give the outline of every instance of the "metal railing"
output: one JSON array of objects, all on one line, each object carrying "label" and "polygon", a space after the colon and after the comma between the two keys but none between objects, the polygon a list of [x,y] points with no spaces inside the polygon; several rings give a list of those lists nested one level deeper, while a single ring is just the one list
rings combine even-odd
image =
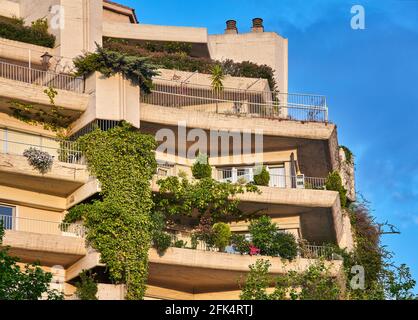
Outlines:
[{"label": "metal railing", "polygon": [[55,160],[61,162],[81,165],[85,164],[85,159],[79,147],[75,142],[26,133],[12,130],[0,127],[0,153],[15,155],[22,155],[27,149],[34,148],[49,153]]},{"label": "metal railing", "polygon": [[213,90],[211,86],[199,85],[168,80],[154,79],[152,93],[148,95],[141,95],[141,102],[148,104],[166,107],[183,109],[185,110],[255,118],[294,120],[310,122],[328,122],[328,108],[325,96],[316,95],[283,93],[267,91],[257,91],[229,88],[225,88],[220,92]]},{"label": "metal railing", "polygon": [[[324,190],[326,183],[326,178],[312,177],[307,177],[303,175],[294,176],[274,174],[270,173],[270,187],[285,188],[294,188],[305,189]],[[254,181],[254,172],[253,168],[223,168],[218,170],[218,180],[224,182],[239,183],[237,182],[249,183]]]},{"label": "metal railing", "polygon": [[0,61],[0,77],[16,81],[47,87],[80,93],[84,93],[84,79],[80,77],[75,77],[70,75],[48,71],[40,70]]},{"label": "metal railing", "polygon": [[2,222],[4,229],[8,230],[26,232],[39,234],[56,235],[71,237],[76,237],[83,238],[85,235],[85,229],[82,225],[56,222],[42,220],[38,220],[26,218],[22,218],[13,216],[0,215],[0,222]]},{"label": "metal railing", "polygon": [[[334,249],[329,246],[320,246],[307,244],[303,243],[298,245],[298,257],[306,259],[318,259],[323,258],[329,260],[334,259]],[[171,246],[176,248],[175,244],[180,240],[183,240],[185,245],[185,249],[191,249],[201,251],[220,252],[218,248],[213,247],[209,246],[203,241],[198,241],[198,244],[196,248],[192,248],[190,239],[187,240],[180,239],[175,231],[170,230],[166,231],[171,235]],[[241,253],[235,250],[232,246],[228,246],[226,250],[221,253],[226,253],[231,254],[240,255]]]}]

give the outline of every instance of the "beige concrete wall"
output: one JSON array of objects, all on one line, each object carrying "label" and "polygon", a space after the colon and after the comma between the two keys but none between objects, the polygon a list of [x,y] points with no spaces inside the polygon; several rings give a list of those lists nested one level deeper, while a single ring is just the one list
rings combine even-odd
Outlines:
[{"label": "beige concrete wall", "polygon": [[124,298],[126,294],[126,289],[124,285],[120,285],[102,284],[99,283],[97,289],[98,289],[97,296],[98,300],[103,300],[107,301],[112,300],[124,300]]},{"label": "beige concrete wall", "polygon": [[266,64],[272,67],[275,71],[275,76],[279,92],[288,93],[288,40],[273,32],[256,33],[252,33],[238,34],[209,35],[208,40],[210,54],[213,59],[220,60],[231,59],[236,62],[249,61],[259,64]]},{"label": "beige concrete wall", "polygon": [[19,4],[13,1],[5,0],[0,0],[0,16],[11,17],[15,17],[19,18],[20,16],[20,8]]},{"label": "beige concrete wall", "polygon": [[131,23],[130,20],[129,16],[109,10],[104,9],[103,12],[103,21],[106,22],[129,23]]},{"label": "beige concrete wall", "polygon": [[138,86],[133,86],[129,80],[125,79],[119,74],[110,78],[106,78],[97,72],[89,76],[86,82],[86,93],[90,94],[90,99],[88,108],[81,117],[70,126],[69,133],[70,135],[79,130],[92,121],[97,119],[110,120],[124,120],[139,128],[140,124],[140,110],[139,106],[140,96],[140,91]]},{"label": "beige concrete wall", "polygon": [[28,26],[31,22],[41,18],[47,18],[50,23],[54,17],[50,10],[51,6],[59,5],[64,8],[65,24],[64,28],[53,28],[50,24],[50,32],[57,37],[56,47],[53,54],[64,57],[70,62],[73,58],[79,55],[84,51],[94,51],[96,46],[95,43],[102,44],[102,30],[103,9],[102,0],[21,0],[20,11],[23,18]]}]

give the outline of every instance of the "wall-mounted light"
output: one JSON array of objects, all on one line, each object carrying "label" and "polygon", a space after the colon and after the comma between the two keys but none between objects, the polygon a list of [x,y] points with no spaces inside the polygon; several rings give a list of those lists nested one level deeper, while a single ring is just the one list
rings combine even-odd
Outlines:
[{"label": "wall-mounted light", "polygon": [[42,65],[46,68],[50,67],[49,66],[50,61],[53,56],[47,52],[45,52],[41,57],[42,61]]}]

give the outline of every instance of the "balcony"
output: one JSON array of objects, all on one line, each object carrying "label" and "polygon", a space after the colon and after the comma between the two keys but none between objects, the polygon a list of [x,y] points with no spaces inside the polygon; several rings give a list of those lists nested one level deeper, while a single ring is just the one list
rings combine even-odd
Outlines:
[{"label": "balcony", "polygon": [[[4,185],[28,190],[32,190],[58,196],[66,196],[70,194],[86,183],[89,179],[89,175],[81,152],[74,142],[22,132],[0,127],[0,184]],[[24,151],[30,148],[34,148],[49,153],[53,158],[53,165],[50,171],[45,174],[41,174],[30,166],[27,160],[23,155]]]},{"label": "balcony", "polygon": [[279,120],[289,120],[305,122],[311,122],[328,123],[328,108],[325,96],[315,95],[295,94],[266,91],[258,91],[230,88],[224,88],[222,92],[217,92],[213,90],[211,86],[194,84],[170,80],[154,79],[154,87],[151,94],[142,96],[140,101],[144,104],[192,112],[215,114],[225,116],[230,116],[243,118]]},{"label": "balcony", "polygon": [[50,87],[56,88],[57,94],[53,101],[55,105],[62,108],[63,115],[67,116],[71,122],[80,117],[81,113],[86,111],[89,101],[89,95],[84,93],[84,79],[57,72],[43,70],[38,67],[28,67],[18,64],[0,61],[0,85],[2,89],[0,93],[0,112],[11,114],[10,106],[12,101],[16,101],[26,103],[30,103],[40,109],[45,111],[52,107],[49,97],[45,94],[44,90]]},{"label": "balcony", "polygon": [[44,87],[52,87],[59,90],[69,91],[81,94],[84,93],[84,79],[80,77],[75,77],[70,75],[36,69],[0,61],[0,77],[11,80]]},{"label": "balcony", "polygon": [[0,222],[2,222],[5,229],[5,236],[2,245],[10,247],[10,254],[19,258],[24,262],[31,262],[40,261],[42,265],[50,266],[55,265],[60,265],[67,266],[75,262],[86,255],[83,226],[75,224],[67,224],[55,221],[38,220],[23,218],[16,216],[0,216]]},{"label": "balcony", "polygon": [[[269,187],[275,188],[290,189],[303,189],[322,190],[326,190],[325,183],[326,185],[326,178],[311,177],[307,177],[302,174],[292,176],[283,174],[275,174],[270,172],[270,180]],[[237,182],[249,183],[254,182],[254,168],[226,168],[224,169],[218,169],[217,171],[218,181],[224,182],[239,183]],[[268,172],[269,170],[268,166],[267,168]]]}]

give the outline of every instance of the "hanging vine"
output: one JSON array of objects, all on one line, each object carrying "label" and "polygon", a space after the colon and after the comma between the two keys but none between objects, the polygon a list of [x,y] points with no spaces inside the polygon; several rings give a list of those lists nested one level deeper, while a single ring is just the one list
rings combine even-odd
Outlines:
[{"label": "hanging vine", "polygon": [[120,125],[106,132],[97,130],[80,138],[78,142],[86,157],[91,174],[100,181],[102,199],[89,204],[84,204],[74,207],[66,217],[65,222],[72,222],[82,219],[87,229],[87,234],[86,238],[89,244],[101,254],[101,262],[106,264],[111,278],[115,283],[127,285],[127,300],[139,300],[144,297],[148,272],[148,252],[151,242],[152,225],[151,212],[153,206],[152,195],[149,182],[156,169],[156,163],[154,153],[156,145],[153,136],[142,134],[125,122]]}]

